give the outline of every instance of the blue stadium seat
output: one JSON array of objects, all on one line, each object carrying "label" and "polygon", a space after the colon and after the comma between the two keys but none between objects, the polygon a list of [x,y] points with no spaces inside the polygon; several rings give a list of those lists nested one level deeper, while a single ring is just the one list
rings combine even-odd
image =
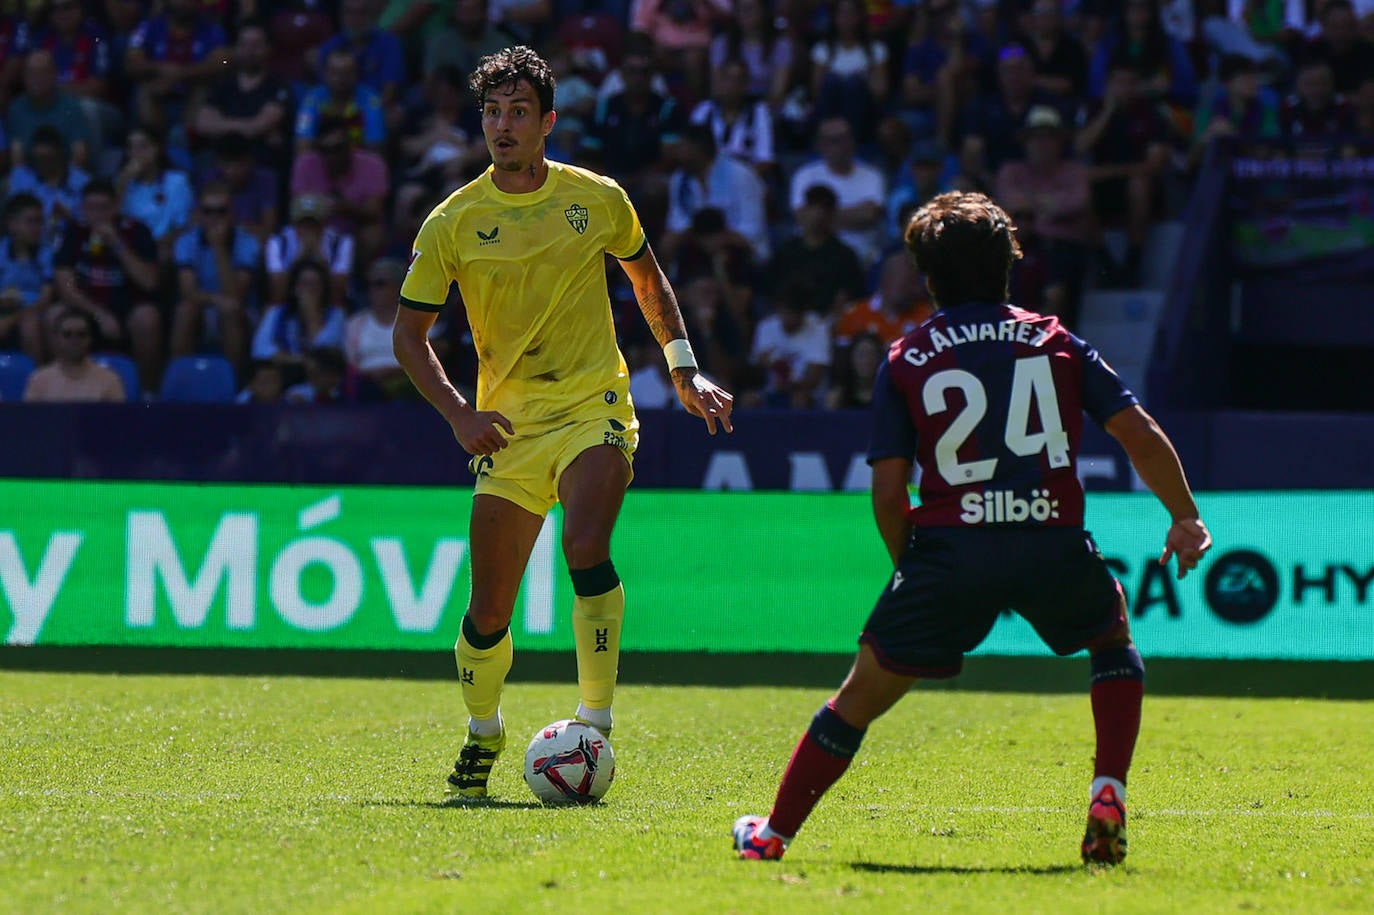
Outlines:
[{"label": "blue stadium seat", "polygon": [[126,394],[126,401],[135,402],[140,399],[141,389],[137,369],[133,361],[129,357],[119,353],[97,353],[92,356],[93,361],[114,371],[120,378]]},{"label": "blue stadium seat", "polygon": [[29,376],[35,370],[35,365],[31,358],[21,353],[0,353],[0,400],[9,402],[20,401]]},{"label": "blue stadium seat", "polygon": [[162,383],[161,400],[169,402],[208,403],[228,403],[234,400],[236,393],[236,385],[233,368],[226,359],[216,356],[185,356],[175,358],[168,364]]}]

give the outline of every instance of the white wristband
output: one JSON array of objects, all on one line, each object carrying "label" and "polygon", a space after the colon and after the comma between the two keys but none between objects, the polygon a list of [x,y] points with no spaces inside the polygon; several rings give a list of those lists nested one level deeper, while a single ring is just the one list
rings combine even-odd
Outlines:
[{"label": "white wristband", "polygon": [[663,350],[670,371],[682,368],[698,368],[690,342],[685,339],[674,339],[664,346]]}]

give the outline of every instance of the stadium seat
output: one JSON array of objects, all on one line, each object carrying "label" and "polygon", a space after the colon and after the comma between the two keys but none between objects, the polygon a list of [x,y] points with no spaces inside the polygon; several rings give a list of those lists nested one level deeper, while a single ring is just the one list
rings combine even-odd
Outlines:
[{"label": "stadium seat", "polygon": [[34,371],[35,365],[30,357],[21,353],[0,353],[0,400],[9,402],[20,401],[29,376]]},{"label": "stadium seat", "polygon": [[233,401],[236,393],[236,386],[233,368],[226,359],[216,356],[185,356],[173,359],[167,367],[162,383],[161,400],[169,402],[205,403],[228,403]]},{"label": "stadium seat", "polygon": [[133,361],[129,357],[119,353],[97,353],[92,356],[93,361],[114,371],[119,377],[124,387],[127,401],[134,402],[140,400],[141,388],[137,370]]}]

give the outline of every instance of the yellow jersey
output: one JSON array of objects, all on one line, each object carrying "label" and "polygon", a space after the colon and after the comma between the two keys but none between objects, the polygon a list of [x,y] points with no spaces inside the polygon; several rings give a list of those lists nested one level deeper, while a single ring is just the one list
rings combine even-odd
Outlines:
[{"label": "yellow jersey", "polygon": [[547,179],[537,191],[510,195],[496,188],[491,169],[449,196],[431,212],[418,232],[401,292],[402,306],[436,312],[443,308],[452,281],[459,284],[479,361],[477,408],[502,412],[521,437],[605,414],[607,406],[629,407],[628,370],[616,343],[606,278],[605,254],[631,261],[648,249],[644,231],[626,194],[614,180],[571,165],[550,161]]}]

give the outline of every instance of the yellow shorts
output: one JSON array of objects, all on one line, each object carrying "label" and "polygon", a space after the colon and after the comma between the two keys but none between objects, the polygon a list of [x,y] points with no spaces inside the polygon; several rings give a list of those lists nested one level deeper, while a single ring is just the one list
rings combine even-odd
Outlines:
[{"label": "yellow shorts", "polygon": [[627,411],[619,416],[580,421],[526,438],[515,436],[505,448],[491,456],[474,456],[469,463],[469,469],[477,478],[474,493],[499,496],[542,518],[558,500],[558,487],[562,473],[584,450],[601,445],[611,445],[619,449],[631,467],[639,438],[639,423],[633,412]]}]

